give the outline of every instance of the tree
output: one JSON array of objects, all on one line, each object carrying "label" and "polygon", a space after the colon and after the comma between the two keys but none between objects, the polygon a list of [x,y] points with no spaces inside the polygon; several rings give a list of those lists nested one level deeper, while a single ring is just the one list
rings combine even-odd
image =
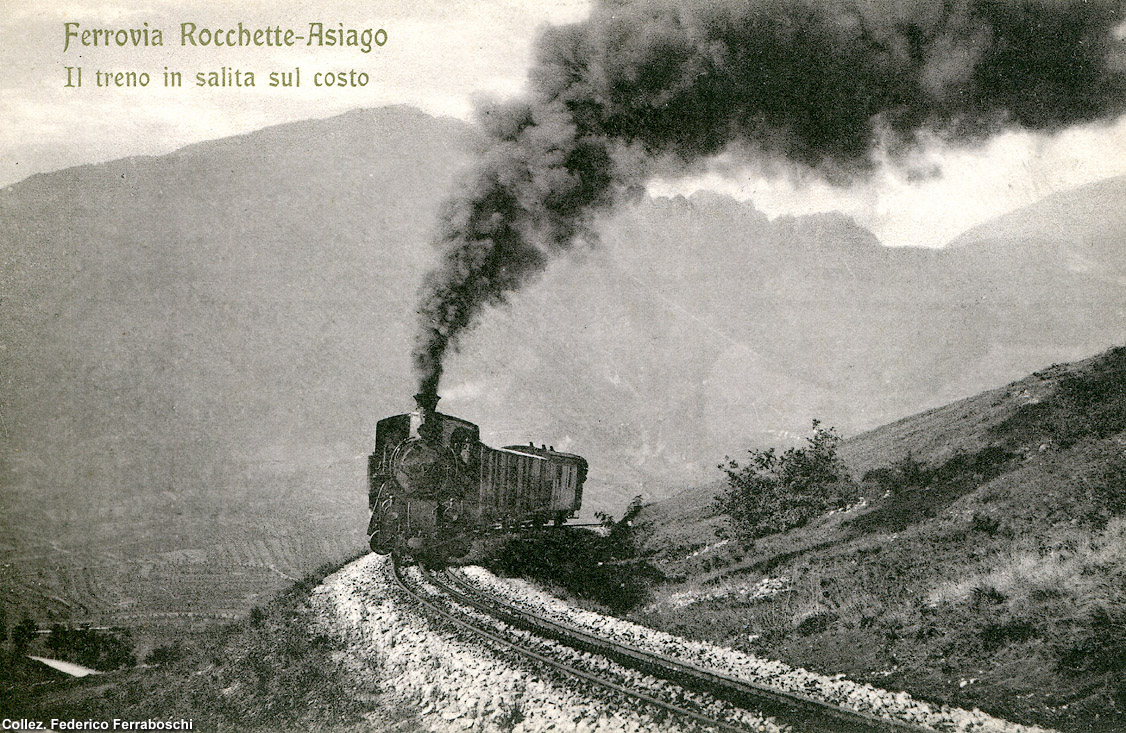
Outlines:
[{"label": "tree", "polygon": [[717,498],[717,509],[727,516],[734,534],[745,542],[800,526],[831,509],[845,507],[857,494],[857,488],[850,478],[846,467],[836,454],[841,438],[833,428],[821,428],[819,420],[813,420],[811,435],[802,447],[789,449],[779,455],[774,449],[748,450],[749,459],[744,465],[729,457],[719,467],[726,473],[728,484],[723,494]]},{"label": "tree", "polygon": [[103,671],[135,666],[136,662],[130,633],[124,630],[121,634],[82,627],[72,628],[66,625],[57,623],[52,625],[45,644],[55,657]]},{"label": "tree", "polygon": [[25,615],[21,621],[11,630],[11,638],[12,650],[15,655],[20,656],[25,654],[31,642],[35,637],[37,633],[37,624],[29,617]]},{"label": "tree", "polygon": [[613,516],[605,512],[596,512],[595,515],[606,532],[611,554],[614,559],[624,559],[633,558],[636,554],[636,548],[634,528],[634,521],[640,514],[643,508],[643,499],[641,495],[637,495],[632,500],[620,520],[614,520]]}]

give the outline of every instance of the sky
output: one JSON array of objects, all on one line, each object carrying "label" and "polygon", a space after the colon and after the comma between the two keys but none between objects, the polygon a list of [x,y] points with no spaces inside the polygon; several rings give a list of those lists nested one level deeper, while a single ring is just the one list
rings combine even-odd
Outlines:
[{"label": "sky", "polygon": [[[537,28],[585,19],[590,5],[582,0],[399,0],[300,2],[217,2],[213,0],[138,0],[23,3],[0,0],[0,187],[37,173],[135,155],[161,155],[191,143],[243,133],[284,122],[330,116],[358,108],[407,103],[432,114],[471,120],[475,98],[509,98],[522,93]],[[652,180],[648,188],[653,195],[677,195],[707,188],[750,201],[771,216],[839,210],[853,217],[888,245],[942,246],[970,227],[1061,190],[1126,173],[1126,117],[1108,123],[1074,128],[1053,136],[1012,131],[973,149],[952,149],[935,142],[919,154],[919,167],[937,172],[921,180],[893,166],[882,166],[871,178],[840,189],[812,176],[766,174],[720,156],[705,171],[690,178]],[[180,24],[195,23],[198,28],[230,28],[240,22],[250,29],[281,27],[306,33],[310,23],[321,22],[328,28],[385,30],[387,43],[366,53],[356,47],[180,47]],[[162,30],[164,46],[83,46],[78,38],[64,51],[66,23],[77,23],[76,31],[111,28]],[[224,72],[254,72],[256,87],[196,88],[195,73]],[[147,71],[152,79],[146,88],[97,87],[96,71]],[[312,73],[352,70],[369,74],[363,88],[315,88]],[[302,88],[269,88],[268,74],[302,69]],[[183,87],[166,89],[162,82],[164,68],[183,72]],[[83,86],[67,88],[67,67],[83,69]]]}]

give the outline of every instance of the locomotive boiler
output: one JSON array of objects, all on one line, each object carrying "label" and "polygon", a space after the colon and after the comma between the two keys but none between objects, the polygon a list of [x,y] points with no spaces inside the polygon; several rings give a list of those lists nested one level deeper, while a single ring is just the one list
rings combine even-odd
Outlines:
[{"label": "locomotive boiler", "polygon": [[384,418],[377,423],[375,447],[368,460],[370,522],[367,529],[370,548],[379,554],[407,553],[421,557],[441,558],[466,554],[474,538],[495,529],[564,522],[579,512],[588,464],[582,457],[531,444],[492,448],[481,443],[477,424],[436,411],[438,395],[416,394],[417,409],[409,413]]}]

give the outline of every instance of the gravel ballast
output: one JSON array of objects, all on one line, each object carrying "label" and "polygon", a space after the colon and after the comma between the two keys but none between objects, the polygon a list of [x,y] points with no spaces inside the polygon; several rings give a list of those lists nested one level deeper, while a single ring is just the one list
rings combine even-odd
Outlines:
[{"label": "gravel ballast", "polygon": [[497,596],[524,610],[595,634],[607,639],[663,655],[750,682],[805,695],[850,709],[885,717],[900,719],[941,731],[987,731],[1001,733],[1043,733],[1046,729],[1021,725],[993,717],[981,711],[933,705],[915,699],[904,692],[893,692],[854,682],[839,676],[826,676],[709,643],[689,640],[623,620],[575,607],[542,591],[523,580],[499,578],[481,567],[462,568],[463,576],[483,591]]},{"label": "gravel ballast", "polygon": [[[323,631],[345,642],[342,654],[355,684],[349,695],[377,695],[382,712],[370,714],[372,724],[416,725],[421,729],[436,731],[510,731],[517,733],[539,731],[615,732],[624,731],[687,731],[693,728],[669,719],[656,720],[632,700],[594,693],[578,683],[566,682],[551,671],[542,670],[512,653],[504,654],[462,634],[430,623],[398,594],[391,576],[391,560],[374,554],[363,557],[330,576],[312,592],[311,601]],[[780,730],[767,720],[760,729],[767,732]]]}]

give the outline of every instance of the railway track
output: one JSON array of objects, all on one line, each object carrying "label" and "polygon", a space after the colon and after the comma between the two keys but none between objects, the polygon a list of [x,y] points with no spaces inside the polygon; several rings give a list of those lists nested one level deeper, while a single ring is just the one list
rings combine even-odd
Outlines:
[{"label": "railway track", "polygon": [[[404,579],[400,566],[397,562],[394,566],[394,577],[397,584],[410,598],[412,602],[421,607],[433,617],[444,620],[473,633],[501,648],[506,649],[570,678],[581,680],[598,688],[622,695],[674,716],[711,728],[732,733],[746,733],[751,729],[731,724],[724,720],[701,713],[618,683],[601,675],[586,671],[526,647],[495,632],[485,625],[450,611],[427,598]],[[434,582],[436,586],[443,587],[440,583]],[[433,576],[428,577],[433,583]]]},{"label": "railway track", "polygon": [[[435,574],[420,569],[423,579],[447,599],[515,628],[558,643],[582,653],[597,655],[644,675],[674,683],[684,689],[750,712],[773,717],[799,731],[822,733],[919,733],[930,729],[905,722],[882,718],[846,709],[814,698],[778,690],[731,677],[678,660],[605,639],[576,628],[536,616],[480,591],[448,571]],[[695,710],[610,679],[611,675],[584,670],[507,638],[476,618],[452,611],[414,587],[405,578],[397,562],[394,566],[395,581],[408,596],[429,615],[443,619],[568,677],[581,679],[587,683],[629,697],[670,715],[717,730],[742,732],[750,730],[726,719]]]}]

